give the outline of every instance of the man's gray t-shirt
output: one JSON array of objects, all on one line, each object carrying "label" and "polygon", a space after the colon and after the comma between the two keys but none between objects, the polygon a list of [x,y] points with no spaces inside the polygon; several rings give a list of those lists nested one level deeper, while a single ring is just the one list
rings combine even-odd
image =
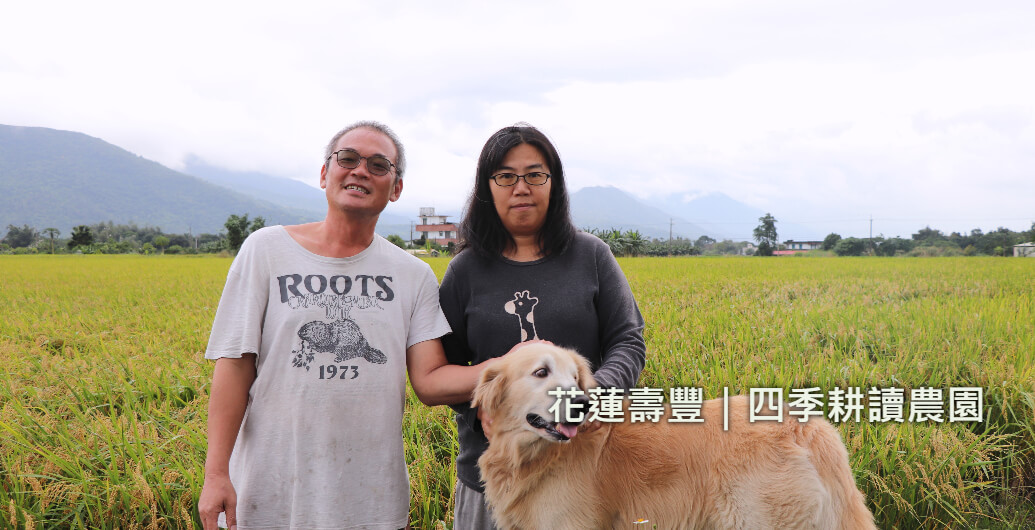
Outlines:
[{"label": "man's gray t-shirt", "polygon": [[439,307],[436,279],[430,266],[376,235],[368,248],[351,258],[323,258],[304,249],[279,225],[254,232],[245,242],[230,269],[209,340],[206,358],[239,357],[244,353],[256,353],[256,378],[250,390],[247,411],[230,460],[230,476],[238,495],[238,528],[336,528],[399,529],[408,522],[409,490],[401,430],[406,388],[406,349],[416,343],[440,337],[450,331]]}]

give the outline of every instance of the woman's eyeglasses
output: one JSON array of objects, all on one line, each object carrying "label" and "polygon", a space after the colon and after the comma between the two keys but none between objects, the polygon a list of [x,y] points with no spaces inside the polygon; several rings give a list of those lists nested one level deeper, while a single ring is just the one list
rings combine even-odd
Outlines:
[{"label": "woman's eyeglasses", "polygon": [[490,177],[498,186],[505,187],[513,186],[517,183],[519,178],[524,180],[528,185],[535,186],[540,186],[545,184],[549,179],[551,174],[542,172],[532,172],[524,175],[519,175],[512,173],[502,173],[494,175]]}]

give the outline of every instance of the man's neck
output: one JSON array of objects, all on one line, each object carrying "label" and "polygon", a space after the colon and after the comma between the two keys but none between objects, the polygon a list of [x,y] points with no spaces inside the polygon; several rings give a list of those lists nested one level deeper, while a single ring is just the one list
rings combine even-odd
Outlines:
[{"label": "man's neck", "polygon": [[378,215],[371,216],[351,215],[338,211],[330,211],[317,232],[321,241],[336,257],[348,257],[360,253],[370,245],[374,237]]},{"label": "man's neck", "polygon": [[341,215],[329,214],[323,221],[301,225],[286,226],[285,228],[294,240],[312,253],[325,257],[342,258],[355,256],[370,246],[374,238],[374,229],[376,225],[377,217],[356,219]]}]

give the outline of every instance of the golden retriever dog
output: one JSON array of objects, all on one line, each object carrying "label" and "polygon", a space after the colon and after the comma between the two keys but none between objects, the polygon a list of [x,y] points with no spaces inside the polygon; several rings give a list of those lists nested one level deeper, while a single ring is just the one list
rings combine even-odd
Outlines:
[{"label": "golden retriever dog", "polygon": [[492,422],[492,440],[479,462],[486,497],[500,529],[591,529],[643,527],[665,529],[875,529],[872,516],[854,482],[845,448],[836,429],[824,420],[813,418],[803,423],[786,415],[782,421],[748,421],[748,399],[742,396],[729,398],[728,430],[723,430],[723,400],[705,401],[701,408],[702,423],[669,423],[668,408],[660,421],[602,423],[601,428],[578,434],[578,423],[556,422],[552,409],[559,401],[547,391],[577,387],[584,391],[596,385],[586,360],[575,352],[541,342],[516,349],[483,372],[472,401]]}]

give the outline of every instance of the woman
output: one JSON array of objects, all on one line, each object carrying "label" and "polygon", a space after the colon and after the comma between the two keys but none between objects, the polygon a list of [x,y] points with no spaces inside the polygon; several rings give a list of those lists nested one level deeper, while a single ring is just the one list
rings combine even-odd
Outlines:
[{"label": "woman", "polygon": [[[443,338],[447,358],[453,364],[474,365],[502,355],[527,340],[544,340],[578,351],[592,363],[598,384],[626,389],[634,385],[645,363],[645,347],[642,336],[643,320],[625,278],[606,244],[594,236],[576,231],[571,220],[562,164],[556,150],[543,133],[526,123],[500,129],[486,143],[479,158],[474,189],[460,228],[459,252],[449,265],[440,289],[440,304],[454,333]],[[460,447],[457,463],[458,480],[455,497],[455,529],[494,528],[482,494],[477,461],[488,444],[475,410],[465,404],[455,406]]]}]

